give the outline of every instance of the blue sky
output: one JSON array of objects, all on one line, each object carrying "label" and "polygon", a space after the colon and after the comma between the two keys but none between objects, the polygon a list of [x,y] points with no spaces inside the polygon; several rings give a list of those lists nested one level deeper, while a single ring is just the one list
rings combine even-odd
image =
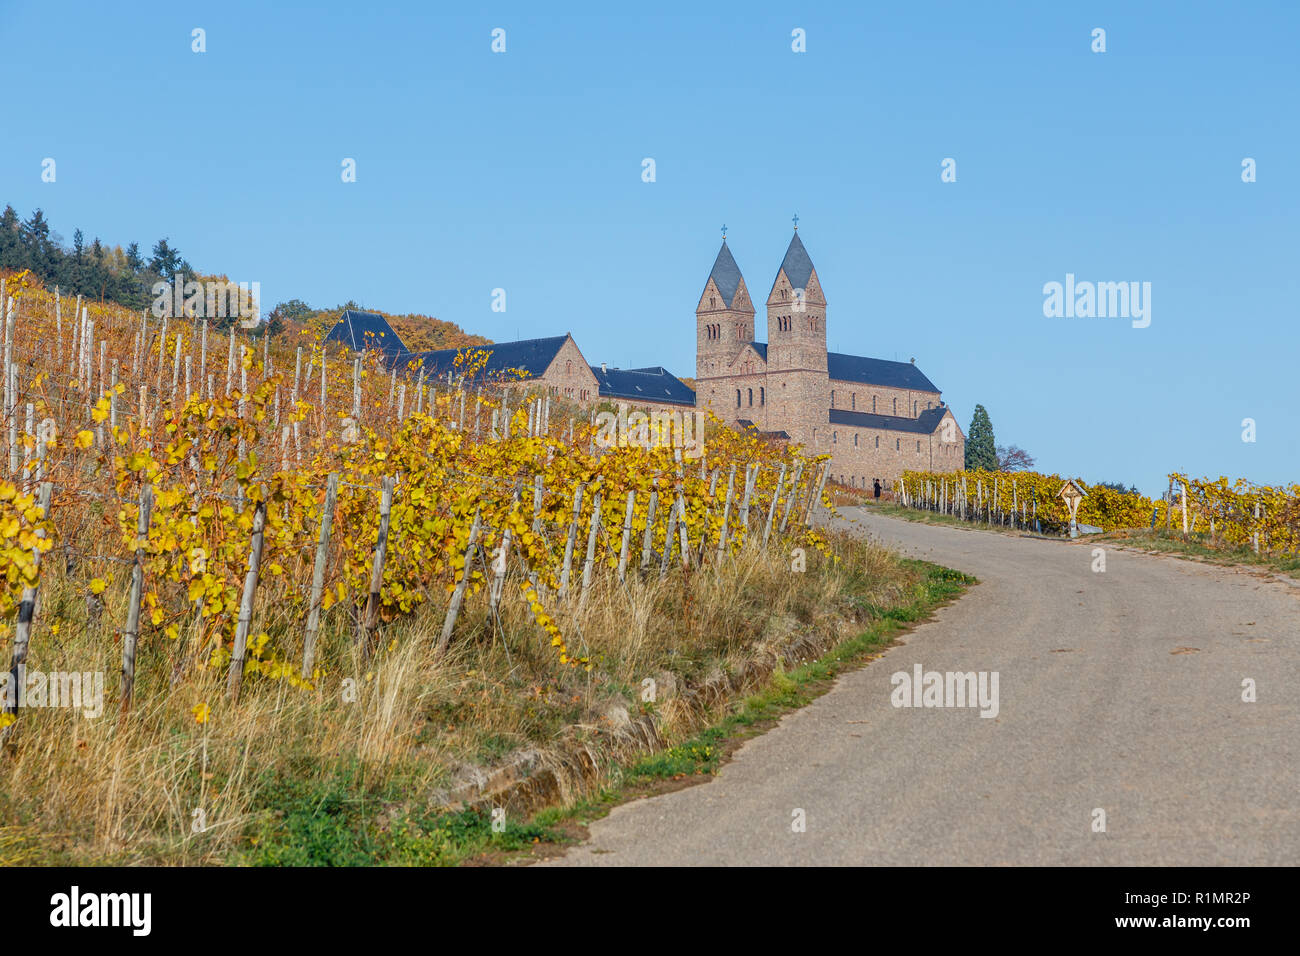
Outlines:
[{"label": "blue sky", "polygon": [[[498,340],[572,332],[589,361],[694,373],[694,309],[726,223],[729,242],[756,300],[767,297],[795,215],[827,295],[831,349],[919,363],[966,425],[977,401],[989,410],[999,442],[1025,446],[1043,469],[1133,483],[1155,494],[1168,470],[1300,482],[1297,404],[1300,186],[1300,13],[1293,3],[670,4],[503,4],[450,14],[438,3],[60,3],[0,0],[0,78],[8,103],[0,137],[0,198],[26,216],[39,205],[67,242],[75,228],[118,244],[168,237],[196,267],[259,283],[268,304],[295,296],[322,307],[353,299],[378,309],[429,313]],[[1082,280],[1151,282],[1151,326],[1135,330],[1128,320],[1044,318],[1042,285],[1070,273]],[[41,183],[42,158],[56,158],[57,182]],[[1241,182],[1242,158],[1256,159],[1258,182]],[[190,52],[193,28],[206,30],[207,53]],[[343,158],[357,160],[357,182],[340,181]],[[940,182],[940,162],[955,159],[957,182]],[[506,53],[491,52],[491,30],[506,29]],[[792,29],[806,31],[806,53],[791,52]],[[506,289],[507,311],[492,312],[492,289]],[[1245,417],[1257,421],[1257,442],[1240,440]],[[1095,27],[1106,29],[1106,53],[1091,52]],[[656,160],[656,182],[641,181],[644,157]]]}]

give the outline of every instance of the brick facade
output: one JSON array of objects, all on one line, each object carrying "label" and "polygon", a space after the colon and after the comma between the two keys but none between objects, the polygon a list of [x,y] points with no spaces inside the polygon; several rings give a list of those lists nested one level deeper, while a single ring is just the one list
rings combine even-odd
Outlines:
[{"label": "brick facade", "polygon": [[579,402],[595,402],[598,396],[598,382],[590,367],[570,335],[557,352],[554,358],[539,378],[531,378],[519,384],[526,390],[534,389],[539,385],[549,390],[552,395],[563,397]]}]

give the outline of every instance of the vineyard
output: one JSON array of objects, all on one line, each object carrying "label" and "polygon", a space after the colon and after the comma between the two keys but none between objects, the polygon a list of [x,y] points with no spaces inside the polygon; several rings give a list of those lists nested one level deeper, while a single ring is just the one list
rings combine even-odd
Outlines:
[{"label": "vineyard", "polygon": [[[1119,492],[1100,485],[1086,486],[1087,495],[1078,508],[1078,522],[1108,531],[1135,528],[1176,530],[1186,537],[1198,535],[1213,548],[1248,548],[1263,555],[1295,555],[1300,552],[1300,485],[1277,487],[1254,485],[1244,480],[1194,479],[1179,473],[1171,473],[1168,494],[1155,500],[1139,494]],[[1069,512],[1059,493],[1067,478],[1030,472],[994,472],[975,470],[945,473],[905,472],[894,488],[895,500],[905,507],[926,510],[1005,527],[1040,530],[1054,535],[1069,531]]]},{"label": "vineyard", "polygon": [[[814,618],[809,602],[834,602],[836,582],[789,584],[791,553],[811,568],[833,568],[831,543],[810,522],[823,500],[824,462],[709,422],[702,458],[691,459],[655,428],[603,448],[592,413],[524,385],[478,380],[485,353],[466,350],[458,376],[433,381],[416,366],[388,367],[376,351],[357,355],[326,349],[316,337],[297,345],[217,331],[204,320],[163,318],[63,299],[24,274],[5,280],[4,403],[9,479],[0,485],[4,582],[0,606],[13,628],[8,704],[0,722],[12,773],[2,807],[7,821],[54,813],[64,801],[68,773],[114,788],[126,760],[136,781],[166,779],[158,793],[81,794],[100,851],[130,845],[130,833],[166,825],[174,843],[189,843],[189,805],[249,809],[248,746],[271,732],[317,738],[319,722],[348,727],[362,758],[382,761],[420,746],[418,730],[395,746],[401,708],[415,725],[440,728],[439,753],[471,723],[543,737],[591,709],[595,687],[634,698],[639,675],[672,654],[715,661],[760,638],[768,627],[754,609]],[[58,683],[29,671],[105,677],[103,718],[87,722],[57,705]],[[421,711],[418,694],[398,705],[397,685],[422,682],[444,712]],[[373,704],[354,717],[321,710],[359,696]],[[443,694],[427,688],[452,672],[460,683]]]}]

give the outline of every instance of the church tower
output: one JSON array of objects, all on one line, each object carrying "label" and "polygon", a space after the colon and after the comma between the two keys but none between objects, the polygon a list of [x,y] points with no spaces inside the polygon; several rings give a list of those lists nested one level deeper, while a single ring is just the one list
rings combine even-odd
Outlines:
[{"label": "church tower", "polygon": [[697,321],[697,381],[727,374],[728,365],[744,345],[754,341],[755,310],[739,268],[728,247],[724,236],[723,242],[710,273],[696,311]]},{"label": "church tower", "polygon": [[804,444],[812,454],[829,451],[829,384],[827,358],[826,303],[817,273],[799,236],[797,225],[767,300],[768,348],[768,378],[772,397],[769,412],[769,429],[786,431],[794,441]]}]

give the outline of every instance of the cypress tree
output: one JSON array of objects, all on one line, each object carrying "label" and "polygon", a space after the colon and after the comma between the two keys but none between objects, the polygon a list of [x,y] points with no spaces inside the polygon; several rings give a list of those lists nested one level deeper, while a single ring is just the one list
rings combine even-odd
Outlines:
[{"label": "cypress tree", "polygon": [[976,405],[968,433],[965,449],[965,469],[976,469],[997,470],[998,464],[993,428],[987,412],[982,405]]}]

